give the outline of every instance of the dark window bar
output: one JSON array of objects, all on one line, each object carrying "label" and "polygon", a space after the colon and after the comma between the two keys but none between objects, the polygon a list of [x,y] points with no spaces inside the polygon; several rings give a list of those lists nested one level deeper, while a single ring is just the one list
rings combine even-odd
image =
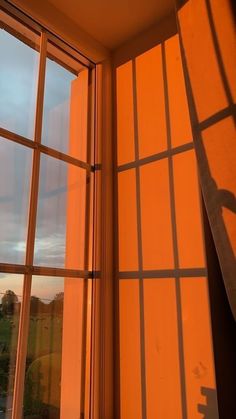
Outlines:
[{"label": "dark window bar", "polygon": [[0,273],[7,273],[24,274],[42,276],[70,277],[87,279],[91,278],[92,279],[97,279],[101,277],[101,271],[93,271],[73,269],[61,268],[51,267],[39,266],[35,266],[15,264],[0,263]]},{"label": "dark window bar", "polygon": [[32,149],[36,149],[43,153],[68,163],[79,167],[86,170],[91,171],[98,170],[95,167],[85,162],[79,160],[66,154],[51,148],[44,145],[31,140],[0,127],[0,136],[7,139],[27,147]]}]

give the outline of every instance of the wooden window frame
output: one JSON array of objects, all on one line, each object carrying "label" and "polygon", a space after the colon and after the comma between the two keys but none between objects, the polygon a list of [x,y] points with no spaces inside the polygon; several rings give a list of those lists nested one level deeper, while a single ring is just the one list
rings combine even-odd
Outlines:
[{"label": "wooden window frame", "polygon": [[[29,303],[32,275],[52,276],[90,279],[90,294],[92,305],[91,314],[90,337],[87,336],[87,346],[90,346],[90,356],[87,367],[90,375],[86,379],[87,393],[84,398],[87,411],[81,415],[85,418],[93,418],[104,417],[112,411],[112,352],[107,356],[108,351],[112,348],[112,339],[109,331],[107,339],[107,328],[112,329],[112,320],[108,313],[113,313],[110,305],[112,289],[107,290],[107,283],[110,284],[112,268],[107,256],[107,251],[100,241],[103,234],[112,243],[110,226],[111,216],[107,222],[106,215],[110,211],[111,201],[111,185],[106,174],[111,169],[107,163],[111,150],[108,144],[111,133],[109,118],[104,116],[104,108],[108,108],[111,101],[110,94],[110,63],[105,55],[103,63],[96,63],[91,59],[80,53],[78,49],[64,40],[48,27],[43,25],[26,13],[4,0],[0,0],[0,9],[10,16],[30,29],[42,35],[40,47],[40,58],[35,129],[34,141],[0,127],[0,135],[6,139],[30,148],[33,152],[32,182],[30,195],[29,228],[27,240],[26,263],[22,265],[16,264],[0,263],[0,271],[6,273],[13,273],[24,274],[24,284],[23,299],[20,318],[18,349],[12,419],[19,419],[23,397],[26,352],[29,311]],[[93,238],[93,271],[83,271],[75,269],[67,269],[33,265],[33,246],[36,224],[36,214],[39,180],[39,158],[41,153],[48,155],[86,170],[88,174],[94,173],[93,214],[94,227]],[[91,114],[91,127],[90,134],[94,142],[94,160],[92,164],[78,160],[71,156],[41,144],[42,117],[43,107],[43,89],[45,74],[47,39],[56,46],[75,59],[88,69],[91,75],[93,108]],[[13,35],[25,42],[18,31],[11,27]],[[111,401],[110,405],[106,400],[108,392]],[[99,182],[96,175],[99,171],[101,174]],[[101,149],[101,140],[107,144]],[[101,170],[101,162],[104,162],[104,170]],[[98,247],[102,247],[101,252],[96,251]],[[106,322],[108,315],[111,320]],[[98,208],[102,204],[103,210]],[[99,272],[95,269],[99,265]]]}]

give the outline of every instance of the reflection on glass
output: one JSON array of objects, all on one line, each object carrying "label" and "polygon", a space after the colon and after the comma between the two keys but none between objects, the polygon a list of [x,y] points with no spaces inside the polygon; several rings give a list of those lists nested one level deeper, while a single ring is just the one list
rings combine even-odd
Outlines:
[{"label": "reflection on glass", "polygon": [[84,240],[85,216],[85,199],[86,177],[86,171],[77,167],[68,164],[62,161],[43,155],[42,154],[41,159],[40,175],[39,196],[37,223],[34,264],[44,266],[75,268],[83,269],[83,258],[85,245]]},{"label": "reflection on glass", "polygon": [[34,50],[5,31],[1,29],[0,36],[1,75],[0,78],[0,126],[6,129],[14,132],[18,134],[33,139],[37,84],[38,66],[38,58],[39,54]]},{"label": "reflection on glass", "polygon": [[30,317],[26,368],[24,402],[24,417],[31,418],[40,418],[44,417],[56,419],[60,417],[60,391],[61,369],[62,334],[64,290],[64,278],[50,277],[33,277],[30,304]]},{"label": "reflection on glass", "polygon": [[67,278],[34,276],[32,281],[28,343],[26,364],[23,417],[29,419],[41,419],[45,418],[52,419],[64,419],[80,417],[81,369],[83,365],[82,359],[83,341],[83,319],[84,311],[83,304],[84,280],[77,278]]},{"label": "reflection on glass", "polygon": [[25,255],[27,227],[28,211],[29,196],[31,169],[32,150],[0,137],[0,223],[1,227],[0,232],[0,262],[5,263],[24,263]]},{"label": "reflection on glass", "polygon": [[0,278],[0,419],[10,419],[12,410],[13,392],[16,358],[17,343],[19,319],[23,280],[22,275],[0,273]]},{"label": "reflection on glass", "polygon": [[44,100],[43,128],[42,135],[42,141],[45,145],[56,149],[64,153],[68,153],[69,139],[69,122],[70,105],[71,83],[76,77],[76,76],[54,61],[48,58],[47,57],[46,66],[45,95]]}]

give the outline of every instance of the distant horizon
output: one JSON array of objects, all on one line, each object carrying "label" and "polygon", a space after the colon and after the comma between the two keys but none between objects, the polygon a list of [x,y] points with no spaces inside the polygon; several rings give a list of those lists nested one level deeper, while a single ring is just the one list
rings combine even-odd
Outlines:
[{"label": "distant horizon", "polygon": [[[42,300],[52,301],[57,294],[64,291],[64,277],[51,277],[37,276],[33,276],[32,283],[31,296],[35,296]],[[0,303],[2,299],[2,293],[4,294],[8,290],[12,290],[18,297],[20,302],[22,298],[23,290],[23,283],[24,275],[18,274],[2,274],[1,272],[0,277]],[[44,286],[42,286],[42,282],[44,282]]]}]

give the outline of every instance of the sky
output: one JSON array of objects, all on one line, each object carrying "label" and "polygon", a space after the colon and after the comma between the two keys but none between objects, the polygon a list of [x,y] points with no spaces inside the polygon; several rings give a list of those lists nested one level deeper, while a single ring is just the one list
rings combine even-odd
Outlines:
[{"label": "sky", "polygon": [[[25,259],[30,183],[32,164],[32,150],[0,137],[0,238],[0,262],[23,264]],[[0,54],[1,58],[0,77],[0,126],[33,140],[35,113],[39,57],[38,53],[3,30],[0,30]],[[66,197],[68,186],[68,167],[66,163],[45,155],[41,155],[39,195],[34,264],[56,267],[64,267],[66,228]],[[69,135],[69,106],[71,81],[77,77],[51,60],[47,59],[42,137],[42,143],[67,153]],[[21,283],[21,276],[0,274],[0,289],[11,289],[20,295]],[[51,297],[63,290],[52,286],[46,288]]]}]

